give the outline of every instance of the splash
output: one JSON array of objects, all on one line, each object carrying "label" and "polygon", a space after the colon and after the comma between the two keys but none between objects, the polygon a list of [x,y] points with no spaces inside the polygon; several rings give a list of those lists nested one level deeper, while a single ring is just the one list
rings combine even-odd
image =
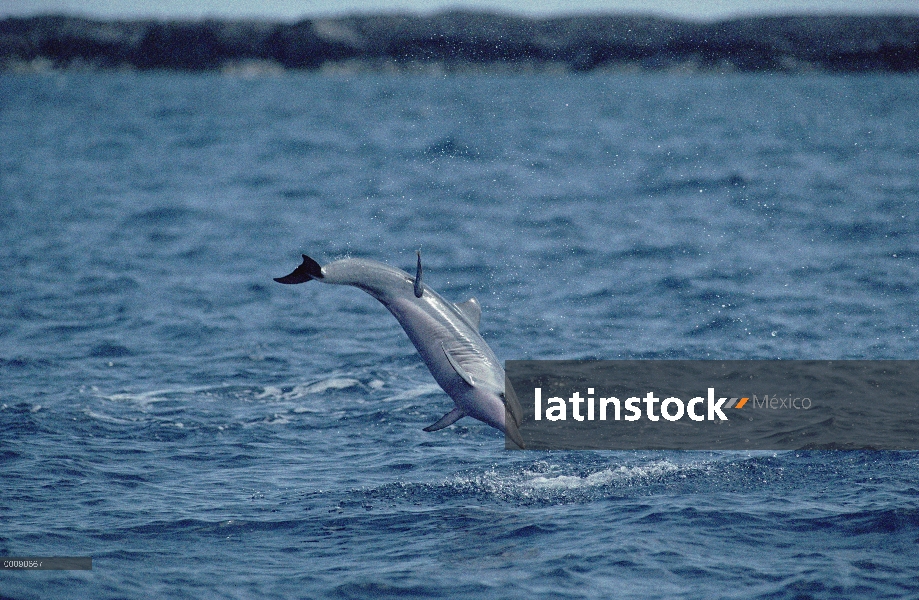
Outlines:
[{"label": "splash", "polygon": [[483,473],[460,475],[446,483],[460,493],[466,494],[485,495],[507,501],[547,503],[588,502],[604,497],[620,495],[624,493],[632,494],[687,477],[691,474],[711,470],[711,461],[695,461],[681,464],[664,458],[641,464],[614,464],[585,469],[576,463],[552,464],[539,460],[528,467],[507,473],[494,468]]}]

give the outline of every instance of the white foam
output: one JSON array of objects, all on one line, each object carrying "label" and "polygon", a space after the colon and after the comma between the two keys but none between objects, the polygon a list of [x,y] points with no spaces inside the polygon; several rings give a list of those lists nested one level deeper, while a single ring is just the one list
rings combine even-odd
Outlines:
[{"label": "white foam", "polygon": [[398,393],[384,398],[384,401],[390,402],[400,400],[413,399],[422,396],[434,393],[442,393],[441,388],[435,383],[430,384],[422,384],[402,391]]},{"label": "white foam", "polygon": [[318,382],[305,387],[304,392],[310,394],[321,393],[331,389],[344,389],[355,386],[360,385],[360,381],[350,378],[333,378]]},{"label": "white foam", "polygon": [[270,398],[282,400],[295,400],[309,395],[322,393],[331,390],[336,390],[345,389],[361,385],[360,381],[356,379],[344,377],[334,377],[307,384],[301,384],[293,386],[289,391],[285,392],[280,388],[273,386],[266,386],[263,391],[255,396],[256,399],[263,399]]},{"label": "white foam", "polygon": [[502,473],[492,470],[478,475],[457,477],[453,482],[460,487],[471,487],[477,490],[505,497],[512,497],[532,499],[537,498],[551,498],[558,494],[583,494],[609,487],[618,487],[638,485],[664,477],[676,475],[707,468],[710,464],[706,461],[679,464],[666,460],[658,460],[646,464],[609,466],[584,475],[553,474],[559,467],[548,466],[543,462],[538,463],[538,469],[530,470],[514,473]]},{"label": "white foam", "polygon": [[286,425],[291,422],[286,415],[279,413],[274,413],[273,415],[266,418],[260,423],[270,425]]},{"label": "white foam", "polygon": [[613,483],[639,479],[655,478],[668,474],[692,468],[692,465],[680,465],[667,461],[660,461],[645,465],[609,467],[585,476],[559,475],[554,477],[541,474],[527,473],[531,478],[523,483],[528,484],[535,488],[548,489],[581,489],[606,486]]},{"label": "white foam", "polygon": [[284,394],[283,390],[277,387],[271,386],[265,386],[263,391],[255,396],[255,399],[276,398],[281,398]]},{"label": "white foam", "polygon": [[93,419],[114,424],[131,424],[135,422],[134,420],[114,417],[92,411],[86,408],[82,413]]},{"label": "white foam", "polygon": [[144,405],[169,400],[182,395],[189,395],[212,392],[219,390],[219,387],[210,387],[201,386],[197,387],[191,387],[167,389],[161,389],[134,393],[128,392],[112,394],[100,394],[99,397],[106,400],[118,402],[124,402]]},{"label": "white foam", "polygon": [[[123,402],[144,405],[168,400],[183,396],[206,395],[213,395],[232,391],[239,395],[239,386],[233,385],[219,385],[217,386],[194,386],[159,389],[142,392],[125,392],[110,394],[103,394],[94,388],[93,392],[100,398],[115,402]],[[260,400],[268,399],[287,400],[292,400],[315,394],[319,394],[331,390],[345,389],[362,385],[358,379],[345,377],[333,377],[306,384],[295,385],[287,391],[278,386],[271,386],[244,388],[242,394]]]}]

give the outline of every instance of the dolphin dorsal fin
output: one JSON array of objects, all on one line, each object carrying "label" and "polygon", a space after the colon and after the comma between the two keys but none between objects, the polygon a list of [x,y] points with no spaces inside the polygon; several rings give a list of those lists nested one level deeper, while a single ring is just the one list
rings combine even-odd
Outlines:
[{"label": "dolphin dorsal fin", "polygon": [[421,298],[423,294],[422,273],[422,267],[420,253],[420,249],[417,253],[417,266],[416,275],[413,286],[414,294],[416,298]]},{"label": "dolphin dorsal fin", "polygon": [[456,308],[471,322],[478,333],[481,316],[481,307],[478,301],[473,297],[465,302],[455,304]]},{"label": "dolphin dorsal fin", "polygon": [[423,429],[424,431],[429,432],[437,431],[451,425],[461,418],[467,415],[458,406],[446,414],[433,424]]},{"label": "dolphin dorsal fin", "polygon": [[443,343],[442,344],[443,351],[450,364],[457,373],[469,386],[474,387],[475,384],[471,376],[451,354]]}]

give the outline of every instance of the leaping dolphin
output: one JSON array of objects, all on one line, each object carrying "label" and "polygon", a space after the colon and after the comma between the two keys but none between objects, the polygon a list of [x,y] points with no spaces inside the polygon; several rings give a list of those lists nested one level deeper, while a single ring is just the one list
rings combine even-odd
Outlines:
[{"label": "leaping dolphin", "polygon": [[[512,394],[509,402],[505,397],[505,374],[498,359],[479,333],[481,308],[475,297],[458,304],[448,302],[423,282],[420,252],[417,253],[417,272],[414,279],[410,274],[377,261],[346,258],[322,266],[304,254],[302,264],[287,276],[274,279],[281,284],[299,284],[315,279],[324,283],[353,286],[364,290],[383,304],[398,320],[439,385],[454,401],[456,407],[423,431],[431,432],[445,428],[465,416],[470,416],[502,431],[519,447],[525,447],[518,431],[522,410]],[[506,413],[512,416],[506,421]]]}]

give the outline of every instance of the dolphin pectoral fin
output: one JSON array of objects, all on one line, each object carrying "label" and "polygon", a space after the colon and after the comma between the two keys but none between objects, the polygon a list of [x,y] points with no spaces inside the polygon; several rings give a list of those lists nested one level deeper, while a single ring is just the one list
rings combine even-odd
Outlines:
[{"label": "dolphin pectoral fin", "polygon": [[417,253],[417,265],[416,276],[414,282],[414,294],[416,298],[421,298],[423,294],[422,275],[422,268],[420,254],[420,249]]},{"label": "dolphin pectoral fin", "polygon": [[478,301],[473,297],[465,302],[455,304],[456,308],[473,324],[476,331],[478,331],[481,318],[481,307]]},{"label": "dolphin pectoral fin", "polygon": [[514,390],[509,380],[505,381],[506,389],[502,396],[504,400],[507,411],[511,416],[517,427],[519,427],[522,417],[523,410],[517,398]]},{"label": "dolphin pectoral fin", "polygon": [[444,353],[450,364],[456,372],[469,386],[474,387],[475,384],[471,376],[451,354],[442,342],[442,346]]},{"label": "dolphin pectoral fin", "polygon": [[467,414],[458,407],[457,407],[446,414],[433,424],[423,429],[426,432],[433,432],[448,427]]},{"label": "dolphin pectoral fin", "polygon": [[286,276],[278,278],[274,278],[275,281],[285,284],[297,284],[306,282],[315,279],[323,279],[322,267],[316,261],[305,255],[303,255],[303,261],[301,265],[296,268],[293,272]]}]

